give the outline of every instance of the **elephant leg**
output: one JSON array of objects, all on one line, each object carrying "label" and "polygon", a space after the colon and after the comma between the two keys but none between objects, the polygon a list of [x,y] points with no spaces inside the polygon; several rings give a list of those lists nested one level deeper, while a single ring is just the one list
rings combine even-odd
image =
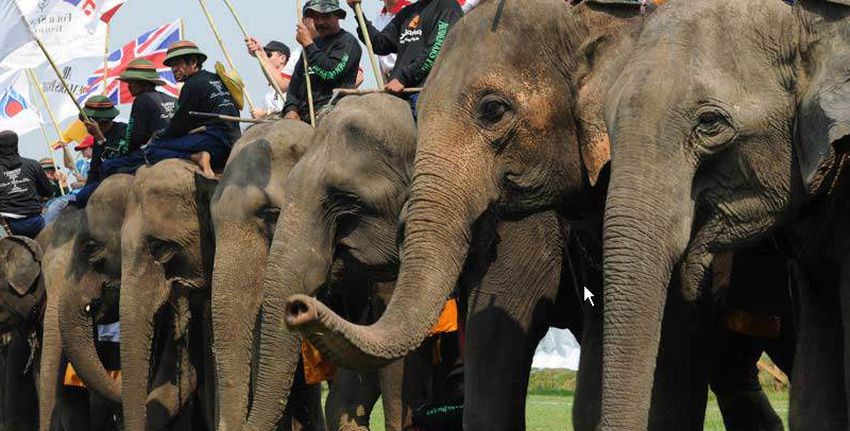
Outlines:
[{"label": "elephant leg", "polygon": [[87,430],[93,430],[88,412],[90,411],[89,396],[88,391],[83,388],[72,386],[64,386],[58,391],[61,395],[57,400],[56,406],[57,414],[53,417],[61,424],[60,429],[64,431]]},{"label": "elephant leg", "polygon": [[773,409],[763,391],[758,379],[758,370],[756,364],[762,353],[760,340],[750,336],[735,333],[725,328],[717,326],[714,338],[714,355],[711,361],[710,387],[716,395],[726,429],[730,431],[760,430],[769,431],[784,430],[782,421]]},{"label": "elephant leg", "polygon": [[115,419],[120,410],[120,405],[115,403],[89,390],[89,406],[91,426],[91,431],[117,431],[118,429]]},{"label": "elephant leg", "polygon": [[375,403],[380,395],[380,389],[377,372],[360,372],[338,367],[326,401],[325,413],[329,430],[334,431],[368,431],[371,412]]},{"label": "elephant leg", "polygon": [[795,371],[792,377],[789,416],[789,426],[791,430],[821,431],[847,429],[847,408],[845,402],[844,338],[841,319],[841,307],[848,309],[847,289],[843,289],[841,299],[835,290],[836,280],[816,268],[796,261],[791,266],[791,280],[799,300],[797,321],[798,327],[796,352],[794,358]]},{"label": "elephant leg", "polygon": [[380,393],[382,401],[386,431],[401,431],[403,422],[404,408],[402,402],[402,398],[404,371],[404,360],[400,359],[384,367],[378,371],[380,387]]},{"label": "elephant leg", "polygon": [[304,378],[304,374],[303,361],[299,361],[289,400],[289,412],[292,418],[292,427],[293,431],[326,431],[325,419],[322,413],[321,396],[321,384],[307,384]]},{"label": "elephant leg", "polygon": [[36,393],[34,374],[32,370],[24,374],[30,355],[30,346],[26,337],[19,331],[12,331],[6,362],[4,391],[15,396],[6,396],[4,409],[6,415],[5,419],[6,429],[13,430],[32,430],[37,429],[38,417],[38,399]]}]

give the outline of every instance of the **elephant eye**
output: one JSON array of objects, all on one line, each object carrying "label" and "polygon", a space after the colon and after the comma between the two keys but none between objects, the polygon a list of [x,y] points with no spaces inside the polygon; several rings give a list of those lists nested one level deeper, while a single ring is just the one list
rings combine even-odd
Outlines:
[{"label": "elephant eye", "polygon": [[477,117],[480,123],[485,127],[492,127],[500,123],[513,113],[513,109],[511,103],[507,100],[500,96],[495,94],[488,94],[480,99],[477,106]]},{"label": "elephant eye", "polygon": [[101,244],[93,240],[87,240],[83,247],[84,253],[89,263],[94,264],[101,262],[106,258],[105,251]]},{"label": "elephant eye", "polygon": [[707,111],[698,115],[698,120],[696,130],[701,136],[711,138],[719,135],[731,126],[727,117],[722,113],[715,111]]},{"label": "elephant eye", "polygon": [[177,254],[178,246],[171,242],[158,239],[150,239],[149,243],[151,254],[155,261],[159,262],[161,264],[165,264],[168,262]]},{"label": "elephant eye", "polygon": [[[280,214],[280,208],[269,206],[265,206],[258,211],[258,217],[262,220],[265,231],[266,236],[269,240],[273,237]],[[271,244],[271,240],[269,242],[269,247]]]}]

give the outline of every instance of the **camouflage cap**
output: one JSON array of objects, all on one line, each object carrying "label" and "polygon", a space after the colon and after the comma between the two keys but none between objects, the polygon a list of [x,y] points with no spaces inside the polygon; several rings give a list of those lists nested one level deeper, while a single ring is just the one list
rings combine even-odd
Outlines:
[{"label": "camouflage cap", "polygon": [[309,0],[305,7],[305,11],[312,11],[323,14],[336,13],[340,19],[344,19],[346,16],[346,11],[341,8],[338,0]]}]

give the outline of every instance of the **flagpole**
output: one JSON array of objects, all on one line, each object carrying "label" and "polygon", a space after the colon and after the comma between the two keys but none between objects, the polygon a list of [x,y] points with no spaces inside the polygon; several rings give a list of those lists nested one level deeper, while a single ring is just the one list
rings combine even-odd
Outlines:
[{"label": "flagpole", "polygon": [[[265,68],[262,61],[258,55],[257,60],[263,73],[271,87],[273,88],[282,100],[285,99],[285,95],[278,84],[274,77],[271,76]],[[223,0],[237,24],[245,40],[249,39],[249,35],[247,32],[230,0]]]},{"label": "flagpole", "polygon": [[[207,7],[205,0],[199,0],[200,5],[206,17],[210,27],[223,53],[225,58],[231,69],[241,81],[240,75],[236,69],[235,64],[230,56],[228,51],[220,35],[212,16]],[[244,96],[250,110],[254,111],[254,105],[248,93],[247,89],[243,89]]]},{"label": "flagpole", "polygon": [[109,62],[109,42],[110,28],[111,26],[109,22],[106,22],[105,42],[104,47],[104,56],[103,79],[103,95],[105,96],[108,91],[108,85],[107,81],[109,74],[109,70],[108,66]]},{"label": "flagpole", "polygon": [[[62,75],[53,59],[40,39],[35,34],[30,27],[24,15],[21,11],[17,3],[13,3],[17,9],[23,23],[29,31],[33,39],[37,44],[39,48],[45,56],[64,89],[71,99],[77,108],[84,122],[90,120],[83,110],[81,106],[74,96],[68,84]],[[60,132],[59,136],[62,136]]]},{"label": "flagpole", "polygon": [[384,86],[383,77],[377,62],[365,20],[360,2],[354,4],[355,14],[365,43],[372,68],[375,75],[377,86],[380,88]]},{"label": "flagpole", "polygon": [[[309,73],[309,64],[306,49],[302,49],[302,58],[307,91],[308,104],[310,117],[310,123],[314,128],[316,125],[315,114],[312,91],[312,85]],[[300,25],[303,25],[302,9],[302,4],[301,0],[296,0],[297,14],[298,21]]]},{"label": "flagpole", "polygon": [[[30,87],[34,86],[37,88],[43,103],[47,109],[51,120],[56,128],[60,140],[62,139],[62,135],[57,124],[56,123],[52,111],[47,103],[46,95],[45,95],[41,86],[32,70],[33,69],[26,69],[26,73],[30,83]],[[43,135],[48,151],[49,156],[55,172],[59,173],[59,169],[55,161],[53,149],[44,126],[39,120],[39,125]],[[61,195],[65,196],[65,191],[59,182]]]}]

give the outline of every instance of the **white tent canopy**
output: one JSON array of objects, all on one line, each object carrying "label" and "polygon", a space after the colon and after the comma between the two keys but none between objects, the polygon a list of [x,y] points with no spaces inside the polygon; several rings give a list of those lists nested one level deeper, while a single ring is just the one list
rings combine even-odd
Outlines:
[{"label": "white tent canopy", "polygon": [[566,329],[550,328],[547,333],[538,345],[533,358],[532,368],[568,369],[577,371],[578,367],[580,354],[580,347],[575,337]]}]

